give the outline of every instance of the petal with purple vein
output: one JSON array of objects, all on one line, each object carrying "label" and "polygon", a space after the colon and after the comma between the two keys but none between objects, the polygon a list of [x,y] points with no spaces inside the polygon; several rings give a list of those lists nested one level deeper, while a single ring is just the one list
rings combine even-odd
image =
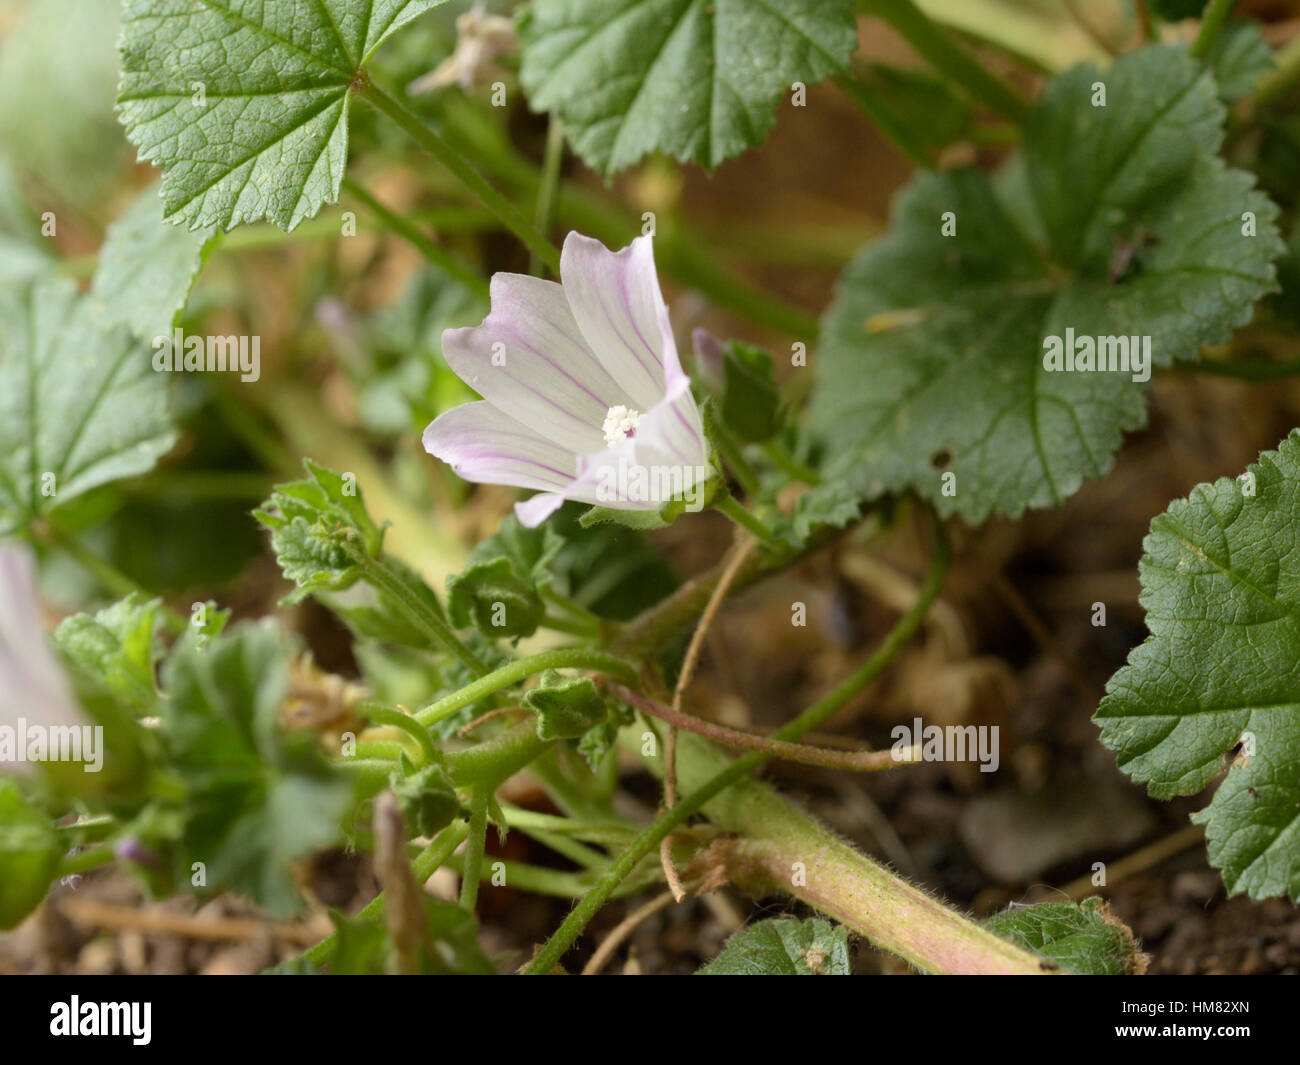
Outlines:
[{"label": "petal with purple vein", "polygon": [[471,482],[503,484],[541,490],[562,490],[572,482],[577,473],[577,459],[574,453],[536,430],[515,420],[485,400],[460,405],[439,415],[425,430],[422,443],[429,453],[448,463],[460,477]]},{"label": "petal with purple vein", "polygon": [[594,451],[603,445],[601,426],[609,407],[629,403],[628,393],[589,349],[558,284],[523,275],[498,273],[491,281],[491,312],[479,326],[444,331],[443,352],[450,367],[471,387],[505,413],[536,428],[574,452]]}]

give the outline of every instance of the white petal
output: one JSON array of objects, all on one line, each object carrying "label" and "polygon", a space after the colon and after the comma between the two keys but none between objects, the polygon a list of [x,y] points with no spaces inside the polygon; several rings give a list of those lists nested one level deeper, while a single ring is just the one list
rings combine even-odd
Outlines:
[{"label": "white petal", "polygon": [[496,407],[576,453],[598,450],[603,444],[601,426],[609,407],[628,402],[627,392],[590,350],[558,284],[525,275],[496,273],[491,280],[491,312],[479,326],[445,331],[442,338],[444,357],[458,376]]},{"label": "white petal", "polygon": [[689,380],[683,375],[670,389],[667,397],[641,417],[633,443],[637,462],[646,466],[681,466],[685,470],[708,465],[708,448],[698,407],[690,390]]},{"label": "white petal", "polygon": [[422,443],[429,453],[449,464],[460,477],[471,482],[502,484],[541,490],[564,490],[574,479],[577,472],[577,455],[528,426],[515,420],[485,400],[463,404],[441,414],[425,430]]},{"label": "white petal", "polygon": [[651,236],[640,237],[615,254],[596,240],[571,232],[565,240],[560,261],[563,289],[573,315],[588,345],[631,396],[630,406],[644,411],[658,404],[673,381],[683,376],[667,311],[657,279]]}]

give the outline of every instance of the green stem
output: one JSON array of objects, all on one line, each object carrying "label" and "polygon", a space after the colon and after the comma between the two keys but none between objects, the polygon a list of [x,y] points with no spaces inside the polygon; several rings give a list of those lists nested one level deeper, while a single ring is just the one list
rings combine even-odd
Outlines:
[{"label": "green stem", "polygon": [[[727,876],[745,893],[758,897],[785,892],[863,936],[875,946],[903,958],[924,973],[1044,975],[1055,968],[1027,950],[997,936],[858,851],[774,789],[757,780],[745,779],[718,795],[702,811],[715,826],[738,837],[720,847]],[[724,761],[713,747],[690,734],[682,736],[678,751],[678,780],[688,788],[715,775]],[[796,881],[792,874],[797,869],[805,874]]]},{"label": "green stem", "polygon": [[[781,332],[812,346],[820,335],[818,317],[773,294],[727,272],[712,259],[692,232],[679,234],[662,226],[656,241],[656,262],[662,270],[681,284],[696,288],[718,305],[735,311],[753,322]],[[566,212],[566,201],[561,200],[561,214]]]},{"label": "green stem", "polygon": [[591,639],[597,636],[600,629],[578,619],[547,613],[542,618],[540,625],[551,630],[583,638]]},{"label": "green stem", "polygon": [[608,857],[593,848],[567,836],[549,832],[543,829],[520,827],[522,832],[561,856],[567,858],[575,864],[588,869],[603,870],[609,863]]},{"label": "green stem", "polygon": [[354,180],[344,177],[342,187],[352,196],[363,204],[393,232],[407,241],[429,261],[460,282],[473,292],[484,298],[489,295],[489,286],[475,269],[461,259],[441,247],[408,221],[390,209]]},{"label": "green stem", "polygon": [[560,816],[538,812],[502,802],[501,806],[510,827],[526,832],[537,830],[545,832],[550,836],[572,836],[594,844],[626,846],[636,834],[634,826],[615,820],[585,820],[579,817]]},{"label": "green stem", "polygon": [[[72,558],[85,570],[107,591],[116,597],[123,598],[134,595],[144,602],[158,598],[137,582],[87,548],[78,539],[47,520],[39,531],[39,538]],[[164,603],[160,603],[159,615],[168,628],[177,635],[183,634],[188,626],[188,620]]]},{"label": "green stem", "polygon": [[473,914],[476,905],[486,840],[488,810],[493,792],[491,786],[482,783],[474,786],[471,792],[469,829],[464,860],[460,898],[460,907]]},{"label": "green stem", "polygon": [[[260,422],[248,408],[235,400],[225,385],[209,383],[207,394],[210,402],[228,428],[248,450],[269,471],[279,476],[291,479],[300,476],[302,472],[301,463],[283,443]],[[209,374],[204,380],[211,382],[212,378]]]},{"label": "green stem", "polygon": [[[549,972],[628,873],[647,855],[653,852],[669,834],[725,789],[743,779],[769,759],[769,754],[755,751],[731,762],[727,767],[680,800],[676,806],[660,815],[615,861],[589,894],[578,904],[535,957],[527,972],[533,974]],[[936,542],[931,568],[915,602],[866,661],[838,686],[774,734],[773,739],[790,742],[817,728],[879,676],[920,627],[946,576],[951,551],[941,526],[935,522]]]},{"label": "green stem", "polygon": [[[464,821],[457,821],[442,831],[412,862],[412,874],[417,884],[423,885],[436,870],[444,865],[467,835],[468,827]],[[301,955],[301,959],[318,966],[328,960],[337,943],[337,933],[333,933],[312,946]],[[383,915],[384,895],[380,893],[358,912],[357,918],[376,919]]]},{"label": "green stem", "polygon": [[1206,373],[1252,381],[1265,381],[1282,379],[1300,375],[1300,358],[1275,361],[1241,360],[1235,361],[1204,360],[1184,367],[1187,371]]},{"label": "green stem", "polygon": [[108,846],[99,846],[78,852],[77,854],[65,856],[61,859],[56,875],[57,879],[73,875],[83,874],[93,869],[114,861],[115,857],[112,847]]},{"label": "green stem", "polygon": [[920,169],[934,169],[934,163],[929,156],[923,143],[917,135],[915,126],[898,113],[884,94],[863,82],[855,75],[838,75],[835,79],[837,85],[868,117],[883,136],[908,160]]},{"label": "green stem", "polygon": [[440,753],[427,728],[423,726],[412,717],[394,708],[364,700],[355,707],[357,712],[377,723],[397,728],[414,739],[428,762],[436,762],[440,757]]},{"label": "green stem", "polygon": [[580,648],[562,648],[517,659],[479,677],[479,679],[419,710],[413,717],[423,725],[429,726],[497,691],[515,685],[530,676],[548,669],[583,668],[601,672],[633,685],[637,683],[637,673],[626,661],[604,652]]},{"label": "green stem", "polygon": [[746,496],[751,499],[758,494],[759,488],[758,478],[752,466],[744,456],[741,446],[727,427],[722,422],[718,416],[712,420],[711,426],[713,439],[716,444],[724,465],[730,470]]},{"label": "green stem", "polygon": [[816,470],[796,459],[774,438],[764,443],[762,449],[771,462],[794,480],[813,486],[821,483],[821,476]]},{"label": "green stem", "polygon": [[1029,113],[1029,105],[1022,97],[1001,80],[990,73],[953,41],[951,36],[927,17],[912,0],[858,0],[859,11],[883,19],[896,31],[929,63],[972,97],[1017,124],[1023,124]]},{"label": "green stem", "polygon": [[[711,259],[693,229],[688,233],[675,233],[663,225],[656,237],[656,262],[662,273],[681,284],[698,289],[716,304],[737,311],[755,323],[813,344],[818,336],[817,318],[777,296],[725,271]],[[467,121],[449,113],[444,118],[454,126],[455,137],[462,146],[472,144],[474,158],[495,177],[526,196],[537,197],[541,179],[535,165],[506,142],[485,138]],[[570,226],[615,247],[637,235],[637,227],[627,221],[620,209],[590,189],[565,188],[562,183],[558,195],[558,216]]]},{"label": "green stem", "polygon": [[543,740],[537,736],[535,722],[528,720],[503,732],[487,741],[451,755],[449,761],[453,780],[459,787],[482,782],[498,784],[532,763],[548,750],[555,741]]},{"label": "green stem", "polygon": [[446,652],[454,656],[481,678],[489,673],[489,667],[461,641],[443,618],[397,574],[390,570],[382,560],[373,558],[360,547],[352,553],[364,579],[428,638]]},{"label": "green stem", "polygon": [[1202,60],[1207,56],[1235,5],[1237,0],[1211,0],[1204,14],[1199,32],[1191,48],[1191,55]]},{"label": "green stem", "polygon": [[499,192],[478,173],[468,160],[397,100],[372,82],[365,86],[361,95],[389,118],[464,184],[503,225],[517,236],[529,251],[558,276],[559,270],[559,254],[555,247]]},{"label": "green stem", "polygon": [[1296,37],[1276,53],[1274,68],[1257,83],[1251,102],[1256,107],[1269,105],[1284,95],[1300,78],[1300,37]]},{"label": "green stem", "polygon": [[726,494],[714,500],[712,506],[752,534],[762,543],[770,547],[780,547],[780,543],[765,525],[730,494]]},{"label": "green stem", "polygon": [[[514,889],[534,894],[567,899],[580,899],[591,889],[592,875],[585,871],[572,872],[556,870],[509,860],[495,859],[493,864],[500,860],[504,873],[505,885]],[[642,889],[658,871],[657,867],[641,875],[636,875],[623,883],[613,897],[620,898]],[[452,856],[447,863],[448,867],[460,871],[464,866],[464,856]]]},{"label": "green stem", "polygon": [[73,559],[85,570],[107,591],[120,598],[136,595],[146,602],[154,597],[137,582],[119,570],[109,562],[97,556],[75,537],[48,522],[38,537]]},{"label": "green stem", "polygon": [[774,759],[827,768],[858,772],[877,772],[913,763],[919,759],[912,753],[897,757],[892,749],[860,751],[836,750],[801,744],[785,742],[732,728],[678,711],[650,697],[618,684],[609,686],[610,693],[628,705],[683,731],[692,732],[724,748],[761,752]]},{"label": "green stem", "polygon": [[159,472],[121,483],[123,490],[134,496],[187,501],[260,501],[266,498],[272,486],[272,479],[262,472],[251,471],[184,470]]},{"label": "green stem", "polygon": [[[536,201],[534,223],[538,231],[549,240],[555,227],[562,166],[564,157],[564,136],[562,120],[556,115],[552,114],[549,121],[548,131]],[[542,276],[544,265],[537,255],[530,255],[530,273],[536,276]]]},{"label": "green stem", "polygon": [[602,617],[550,585],[542,585],[540,591],[541,597],[581,621],[585,622],[590,630],[597,631],[611,629],[616,631],[619,627],[617,623]]}]

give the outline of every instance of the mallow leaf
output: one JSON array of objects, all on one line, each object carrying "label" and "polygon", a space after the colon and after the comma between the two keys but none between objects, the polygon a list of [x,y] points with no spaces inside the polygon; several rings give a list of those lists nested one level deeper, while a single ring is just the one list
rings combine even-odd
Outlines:
[{"label": "mallow leaf", "polygon": [[774,377],[772,356],[769,351],[733,340],[723,351],[723,385],[719,412],[723,422],[745,443],[761,442],[775,435],[780,427],[780,392]]},{"label": "mallow leaf", "polygon": [[271,621],[236,626],[204,642],[191,633],[182,638],[164,664],[162,674],[165,693],[159,729],[172,768],[184,782],[183,831],[174,855],[179,883],[190,883],[195,861],[203,864],[206,891],[232,890],[247,894],[272,912],[286,915],[299,905],[288,863],[338,839],[340,821],[351,800],[351,786],[326,766],[311,733],[286,734],[279,713],[290,686],[289,661],[294,649],[292,641]]},{"label": "mallow leaf", "polygon": [[336,202],[347,155],[348,117],[352,94],[365,84],[365,69],[374,52],[395,30],[445,0],[300,0],[272,3],[261,0],[126,0],[122,16],[119,115],[141,158],[163,168],[162,195],[166,220],[193,228],[219,226],[224,229],[267,218],[286,230],[315,215],[326,202]]},{"label": "mallow leaf", "polygon": [[545,613],[539,587],[549,582],[548,565],[563,546],[563,540],[546,524],[533,529],[524,528],[512,514],[504,519],[496,533],[476,546],[470,555],[466,569],[448,579],[448,612],[454,626],[463,628],[472,624],[485,635],[493,638],[527,636],[535,632]]},{"label": "mallow leaf", "polygon": [[1107,903],[1102,898],[1094,897],[1078,902],[1052,902],[1029,906],[1015,906],[984,921],[984,926],[992,932],[1074,973],[1088,975],[1121,975],[1142,974],[1149,960],[1138,948],[1129,929],[1112,914]]},{"label": "mallow leaf", "polygon": [[846,975],[850,973],[847,928],[832,925],[823,919],[772,918],[755,923],[729,938],[717,958],[697,971],[697,975]]},{"label": "mallow leaf", "polygon": [[773,124],[777,102],[797,81],[812,85],[845,68],[856,45],[856,23],[851,0],[533,0],[519,26],[523,45],[521,78],[533,109],[558,113],[579,156],[607,176],[636,163],[649,152],[664,151],[684,162],[695,162],[711,168],[761,142]]},{"label": "mallow leaf", "polygon": [[0,533],[11,531],[100,484],[147,472],[174,444],[175,432],[168,412],[167,378],[152,371],[148,350],[111,322],[95,299],[80,295],[69,281],[50,279],[25,288],[0,288]]},{"label": "mallow leaf", "polygon": [[1226,25],[1215,40],[1206,57],[1218,85],[1220,98],[1226,102],[1233,102],[1250,94],[1260,79],[1269,73],[1274,65],[1273,53],[1257,22],[1243,18]]},{"label": "mallow leaf", "polygon": [[577,739],[602,723],[610,714],[605,700],[589,677],[564,675],[552,669],[542,674],[539,686],[530,690],[523,696],[522,704],[537,714],[536,733],[542,740]]},{"label": "mallow leaf", "polygon": [[369,515],[354,476],[339,473],[304,458],[306,479],[277,485],[269,499],[253,515],[271,534],[272,546],[285,577],[297,585],[289,600],[294,602],[316,591],[345,589],[355,583],[361,574],[353,550],[359,550],[374,559],[382,549],[383,531]]},{"label": "mallow leaf", "polygon": [[1261,898],[1285,894],[1300,903],[1300,605],[1300,431],[1294,431],[1275,451],[1263,453],[1242,477],[1200,485],[1152,521],[1139,569],[1149,636],[1111,679],[1096,715],[1103,744],[1116,752],[1119,767],[1158,799],[1194,793],[1224,775],[1210,803],[1192,819],[1205,824],[1210,863],[1220,870],[1229,891]]},{"label": "mallow leaf", "polygon": [[158,600],[144,601],[134,594],[94,614],[81,613],[65,618],[54,632],[55,642],[65,659],[75,667],[97,678],[104,687],[137,713],[151,713],[157,698],[155,667],[158,655],[158,643],[155,632]]},{"label": "mallow leaf", "polygon": [[0,930],[12,929],[39,905],[57,874],[64,846],[48,817],[24,798],[15,780],[0,777]]},{"label": "mallow leaf", "polygon": [[[1016,516],[1029,507],[1056,505],[1111,465],[1124,433],[1145,423],[1145,393],[1151,366],[1196,357],[1203,345],[1221,343],[1250,318],[1255,300],[1275,288],[1275,260],[1281,252],[1274,205],[1253,187],[1253,179],[1219,160],[1223,113],[1212,77],[1180,47],[1153,46],[1125,55],[1104,73],[1086,64],[1051,81],[1028,121],[1023,156],[1014,157],[996,182],[976,170],[922,173],[898,198],[888,234],[866,248],[846,270],[824,322],[810,421],[821,429],[828,460],[823,473],[868,497],[911,488],[942,512],[979,522],[993,512]],[[1116,369],[1069,368],[1064,352],[1073,339],[1073,353]]]},{"label": "mallow leaf", "polygon": [[192,230],[168,224],[163,220],[158,186],[152,184],[109,226],[99,256],[91,291],[105,304],[110,316],[124,323],[138,337],[149,341],[170,333],[178,312],[185,306],[191,288],[216,235],[215,228]]}]

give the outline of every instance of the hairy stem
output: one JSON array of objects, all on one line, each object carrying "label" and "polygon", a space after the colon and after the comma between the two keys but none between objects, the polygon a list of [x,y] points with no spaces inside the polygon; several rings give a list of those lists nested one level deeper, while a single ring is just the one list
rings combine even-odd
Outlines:
[{"label": "hairy stem", "polygon": [[381,560],[372,558],[361,549],[352,554],[366,581],[380,593],[389,604],[399,611],[429,639],[445,652],[458,659],[481,678],[490,672],[487,665],[458,638],[446,620]]},{"label": "hairy stem", "polygon": [[1208,55],[1224,25],[1236,4],[1236,0],[1210,0],[1203,17],[1199,33],[1192,46],[1191,53],[1194,57],[1203,59]]},{"label": "hairy stem", "polygon": [[990,73],[957,44],[950,35],[929,19],[912,0],[858,0],[859,11],[883,19],[896,31],[932,66],[972,97],[1013,122],[1022,125],[1028,114],[1029,106],[1023,98],[1002,81]]},{"label": "hairy stem", "polygon": [[363,204],[389,229],[412,245],[430,262],[483,298],[488,298],[489,287],[478,271],[458,257],[437,244],[409,221],[386,206],[361,185],[346,176],[341,185],[348,193]]},{"label": "hairy stem", "polygon": [[696,734],[727,748],[760,752],[772,758],[808,765],[859,772],[875,772],[915,762],[914,756],[895,757],[891,750],[871,751],[843,751],[781,741],[734,729],[675,710],[652,698],[617,684],[608,686],[609,692],[629,705],[676,728]]},{"label": "hairy stem", "polygon": [[[412,862],[412,874],[417,884],[422,885],[439,868],[444,865],[467,835],[468,827],[465,821],[457,821],[442,831]],[[318,966],[327,961],[337,944],[338,936],[335,932],[312,946],[301,955],[301,959]],[[360,910],[356,917],[367,919],[377,919],[383,914],[384,896],[380,893]]]},{"label": "hairy stem", "polygon": [[[745,779],[771,756],[762,752],[753,752],[728,763],[705,742],[688,735],[683,738],[683,750],[694,749],[713,756],[717,770],[710,776],[694,773],[690,776],[694,789],[672,808],[661,814],[607,870],[590,894],[579,903],[536,956],[528,973],[546,973],[554,966],[623,879],[673,831],[729,787]],[[917,631],[943,583],[949,560],[949,546],[940,526],[936,523],[936,546],[931,569],[916,600],[873,653],[838,686],[774,734],[775,741],[792,741],[821,725],[875,679]],[[803,814],[811,826],[816,823]]]},{"label": "hairy stem", "polygon": [[713,502],[713,507],[750,533],[763,544],[769,547],[780,547],[779,542],[765,524],[728,493],[719,497]]},{"label": "hairy stem", "polygon": [[484,782],[472,786],[470,805],[471,814],[461,883],[460,906],[472,914],[476,906],[486,839],[488,810],[494,789]]},{"label": "hairy stem", "polygon": [[558,276],[559,268],[559,252],[511,202],[483,178],[467,159],[396,99],[372,82],[362,89],[361,95],[402,129],[420,146],[451,172],[508,229],[515,234],[528,250]]},{"label": "hairy stem", "polygon": [[581,648],[562,648],[517,659],[493,671],[480,675],[478,680],[420,709],[414,716],[423,725],[428,726],[495,692],[518,683],[530,676],[548,669],[573,668],[584,668],[604,673],[630,684],[637,683],[636,671],[625,661],[609,653]]}]

